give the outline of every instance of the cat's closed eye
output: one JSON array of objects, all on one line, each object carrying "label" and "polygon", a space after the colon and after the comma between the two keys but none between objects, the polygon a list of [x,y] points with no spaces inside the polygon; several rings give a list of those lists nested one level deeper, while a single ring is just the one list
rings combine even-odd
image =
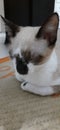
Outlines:
[{"label": "cat's closed eye", "polygon": [[39,64],[43,61],[44,57],[41,55],[39,55],[35,56],[35,54],[31,54],[31,52],[29,51],[22,51],[22,53],[21,51],[22,55],[27,63],[31,62],[32,63],[35,65]]},{"label": "cat's closed eye", "polygon": [[21,51],[21,53],[27,64],[28,62],[29,64],[29,62],[31,59],[31,52],[29,51]]},{"label": "cat's closed eye", "polygon": [[33,56],[31,57],[31,61],[34,65],[41,64],[39,63],[43,62],[44,57],[41,55],[37,55],[39,56]]}]

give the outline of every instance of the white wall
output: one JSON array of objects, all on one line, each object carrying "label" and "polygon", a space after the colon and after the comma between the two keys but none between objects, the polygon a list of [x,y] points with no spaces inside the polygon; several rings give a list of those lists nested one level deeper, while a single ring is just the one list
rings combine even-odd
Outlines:
[{"label": "white wall", "polygon": [[55,4],[54,11],[58,13],[59,15],[59,29],[60,27],[60,0],[55,0]]},{"label": "white wall", "polygon": [[[0,0],[0,15],[4,16],[4,4],[3,0]],[[4,32],[4,29],[3,24],[1,18],[0,16],[0,33],[1,31]]]},{"label": "white wall", "polygon": [[[8,56],[8,53],[4,45],[5,37],[5,31],[3,22],[0,16],[0,59],[5,57]],[[0,0],[0,15],[4,16],[4,4],[3,0]]]}]

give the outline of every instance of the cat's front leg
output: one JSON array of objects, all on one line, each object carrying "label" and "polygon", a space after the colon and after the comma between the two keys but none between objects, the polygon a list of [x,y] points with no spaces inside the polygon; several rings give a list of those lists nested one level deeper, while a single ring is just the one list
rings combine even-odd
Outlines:
[{"label": "cat's front leg", "polygon": [[45,87],[40,86],[42,87],[38,86],[35,86],[35,85],[25,81],[25,83],[24,81],[21,85],[21,88],[25,91],[26,91],[36,94],[43,96],[52,95],[54,93],[53,88],[48,86],[48,87],[43,86]]}]

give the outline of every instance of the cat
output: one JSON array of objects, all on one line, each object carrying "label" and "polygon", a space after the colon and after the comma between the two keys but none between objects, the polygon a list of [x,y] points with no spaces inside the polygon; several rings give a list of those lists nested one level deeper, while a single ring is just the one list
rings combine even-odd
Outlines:
[{"label": "cat", "polygon": [[21,86],[20,87],[25,91],[26,91],[43,96],[46,96],[54,94],[60,92],[60,87],[59,80],[53,81],[53,76],[54,72],[56,72],[57,67],[58,63],[56,54],[55,49],[55,48],[57,37],[59,22],[59,16],[55,11],[54,13],[50,15],[44,23],[43,23],[41,27],[37,26],[38,27],[33,27],[27,26],[29,27],[24,27],[16,25],[8,20],[1,16],[5,24],[6,34],[5,44],[8,50],[14,66],[16,79],[21,82]]}]

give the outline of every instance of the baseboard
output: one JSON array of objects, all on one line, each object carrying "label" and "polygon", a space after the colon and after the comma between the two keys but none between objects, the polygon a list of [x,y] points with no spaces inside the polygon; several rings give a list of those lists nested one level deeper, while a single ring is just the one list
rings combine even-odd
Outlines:
[{"label": "baseboard", "polygon": [[9,56],[7,57],[1,58],[0,60],[0,64],[5,62],[10,61],[10,57]]}]

